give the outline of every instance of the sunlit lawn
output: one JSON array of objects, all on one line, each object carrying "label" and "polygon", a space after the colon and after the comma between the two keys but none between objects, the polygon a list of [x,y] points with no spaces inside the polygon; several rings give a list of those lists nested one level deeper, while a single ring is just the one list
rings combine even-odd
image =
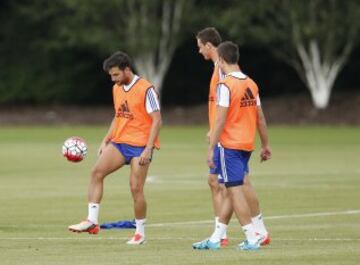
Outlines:
[{"label": "sunlit lawn", "polygon": [[[96,159],[95,154],[99,143],[106,131],[107,127],[1,127],[0,132],[0,259],[1,265],[110,264],[301,264],[359,264],[360,260],[360,128],[312,127],[274,127],[269,130],[274,159],[260,164],[257,151],[253,154],[251,165],[251,177],[260,198],[265,221],[273,239],[272,244],[256,252],[240,252],[234,248],[244,237],[235,219],[231,222],[229,230],[230,246],[219,251],[196,251],[191,249],[191,244],[210,235],[213,227],[209,190],[207,186],[205,127],[164,127],[161,132],[162,148],[155,155],[146,186],[146,194],[148,202],[148,213],[147,244],[136,247],[124,244],[134,230],[103,230],[97,236],[67,232],[67,226],[85,218],[87,211],[86,193],[90,170]],[[132,205],[128,185],[129,168],[124,168],[108,177],[101,209],[101,222],[115,221],[132,218]],[[79,164],[68,163],[61,155],[61,146],[64,139],[72,135],[82,136],[89,144],[89,156]]]}]

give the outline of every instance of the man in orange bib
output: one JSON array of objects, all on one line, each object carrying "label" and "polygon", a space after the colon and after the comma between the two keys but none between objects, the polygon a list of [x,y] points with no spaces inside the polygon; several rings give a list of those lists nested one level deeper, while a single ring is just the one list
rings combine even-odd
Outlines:
[{"label": "man in orange bib", "polygon": [[146,203],[144,195],[144,186],[154,147],[159,150],[160,145],[158,137],[161,124],[161,120],[160,107],[157,93],[151,83],[133,73],[131,60],[127,54],[123,52],[117,52],[104,61],[104,70],[111,76],[111,80],[114,82],[113,91],[113,98],[115,114],[110,127],[100,146],[98,153],[99,157],[91,173],[91,178],[88,193],[88,216],[86,220],[78,224],[69,226],[69,230],[75,232],[85,232],[96,235],[99,231],[98,219],[100,204],[102,198],[104,181],[105,177],[128,163],[131,169],[130,176],[130,188],[134,203],[134,210],[136,226],[136,231],[134,235],[126,244],[139,245],[145,242]]},{"label": "man in orange bib", "polygon": [[[205,60],[209,60],[214,64],[212,76],[210,82],[208,98],[208,108],[209,130],[207,133],[207,141],[209,141],[211,132],[215,121],[216,109],[216,90],[218,82],[224,78],[224,76],[218,65],[218,56],[217,47],[222,41],[221,37],[219,33],[216,29],[212,27],[208,27],[198,32],[196,36],[197,44],[199,52],[204,58]],[[208,178],[208,184],[210,188],[212,199],[213,209],[215,217],[215,228],[218,223],[222,201],[223,193],[225,192],[222,184],[224,184],[222,176],[217,168],[210,168]],[[224,246],[228,245],[228,240],[226,230],[221,241],[221,245]]]},{"label": "man in orange bib", "polygon": [[[248,197],[248,188],[244,184],[249,171],[248,164],[251,154],[254,149],[256,132],[258,129],[262,143],[261,160],[269,160],[271,156],[271,151],[269,147],[265,120],[261,109],[257,86],[255,82],[241,72],[238,65],[239,53],[237,45],[231,42],[224,42],[218,46],[219,61],[218,62],[219,66],[226,76],[219,84],[217,90],[217,107],[216,118],[213,129],[211,132],[208,156],[208,164],[210,168],[219,168],[227,190],[227,194],[223,199],[220,214],[219,222],[210,238],[193,244],[193,249],[219,249],[222,235],[226,230],[229,217],[234,211],[242,227],[246,237],[245,241],[239,244],[238,248],[241,250],[254,250],[259,249],[261,244],[266,236],[257,232],[255,228],[256,225],[252,217],[252,208],[251,201]],[[213,159],[218,156],[220,159]]]}]

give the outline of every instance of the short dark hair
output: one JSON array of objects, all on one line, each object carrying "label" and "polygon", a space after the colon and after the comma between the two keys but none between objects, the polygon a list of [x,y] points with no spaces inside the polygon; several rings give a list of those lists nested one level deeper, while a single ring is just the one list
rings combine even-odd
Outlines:
[{"label": "short dark hair", "polygon": [[237,64],[239,60],[239,50],[238,45],[230,41],[226,41],[222,43],[221,43],[217,49],[219,57],[221,57],[226,63],[231,64]]},{"label": "short dark hair", "polygon": [[128,67],[132,70],[133,69],[132,64],[131,58],[124,52],[120,51],[114,52],[111,56],[104,60],[103,65],[103,67],[104,71],[108,72],[111,68],[116,67],[117,67],[121,70],[123,70],[127,67]]},{"label": "short dark hair", "polygon": [[207,42],[211,43],[214,47],[216,47],[221,43],[222,39],[218,31],[213,27],[207,27],[197,33],[196,38],[200,40],[203,44],[206,44]]}]

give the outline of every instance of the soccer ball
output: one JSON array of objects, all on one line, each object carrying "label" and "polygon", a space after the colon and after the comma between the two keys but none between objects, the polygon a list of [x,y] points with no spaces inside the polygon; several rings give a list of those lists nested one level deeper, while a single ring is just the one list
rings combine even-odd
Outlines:
[{"label": "soccer ball", "polygon": [[63,156],[67,158],[68,161],[75,162],[79,162],[83,160],[86,156],[87,152],[87,146],[85,142],[82,138],[78,137],[71,137],[67,139],[66,139],[62,147],[62,152]]}]

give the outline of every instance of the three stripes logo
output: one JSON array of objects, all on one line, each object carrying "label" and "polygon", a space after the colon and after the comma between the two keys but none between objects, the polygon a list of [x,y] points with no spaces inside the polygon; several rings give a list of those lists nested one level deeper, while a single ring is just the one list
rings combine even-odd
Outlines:
[{"label": "three stripes logo", "polygon": [[249,87],[247,88],[244,95],[241,100],[240,107],[244,107],[255,106],[257,105],[256,99],[253,94]]},{"label": "three stripes logo", "polygon": [[134,117],[129,108],[127,100],[125,100],[125,102],[121,104],[117,111],[116,117],[121,117],[132,120],[133,118],[134,120]]}]

